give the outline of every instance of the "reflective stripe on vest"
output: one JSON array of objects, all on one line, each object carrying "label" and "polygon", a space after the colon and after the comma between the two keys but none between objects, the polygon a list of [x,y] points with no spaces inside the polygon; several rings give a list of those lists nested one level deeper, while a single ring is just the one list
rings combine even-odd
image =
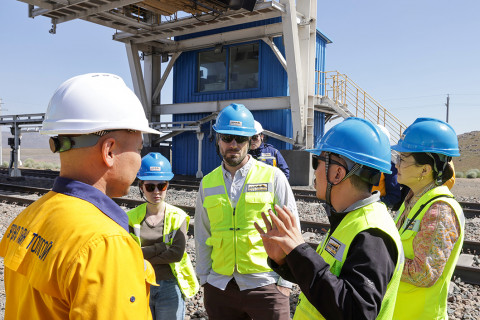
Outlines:
[{"label": "reflective stripe on vest", "polygon": [[232,275],[235,269],[242,274],[246,274],[272,271],[267,263],[267,256],[261,238],[253,223],[257,222],[263,229],[265,225],[261,216],[261,212],[266,212],[274,207],[274,192],[273,187],[275,168],[255,160],[247,175],[243,189],[235,209],[232,206],[226,190],[222,169],[220,166],[203,178],[202,182],[204,198],[203,204],[210,220],[211,235],[206,241],[206,245],[211,246],[212,269],[217,273],[224,275]]},{"label": "reflective stripe on vest", "polygon": [[[393,314],[396,296],[404,264],[404,257],[400,238],[393,222],[384,204],[376,202],[348,213],[343,219],[337,228],[330,235],[330,230],[322,243],[317,247],[317,251],[330,266],[330,272],[338,277],[347,256],[350,245],[354,238],[360,233],[365,230],[374,228],[384,231],[395,242],[398,254],[397,261],[394,273],[387,286],[387,290],[383,298],[380,311],[376,319],[391,319]],[[325,319],[318,310],[311,304],[303,293],[301,292],[293,320],[314,319]]]},{"label": "reflective stripe on vest", "polygon": [[[439,186],[425,193],[415,204],[409,213],[407,218],[399,231],[404,248],[406,258],[412,260],[415,258],[413,248],[413,241],[416,235],[420,230],[420,225],[425,213],[431,205],[438,201],[446,202],[452,207],[459,222],[460,228],[459,237],[456,242],[444,268],[442,274],[432,287],[418,287],[409,283],[401,281],[398,292],[394,316],[394,319],[448,319],[447,308],[448,287],[458,259],[463,244],[465,220],[462,209],[456,200],[448,198],[453,196],[447,186]],[[423,204],[427,203],[430,199],[444,194],[445,196],[428,203],[409,226],[406,231],[405,228],[413,217]],[[395,218],[396,223],[399,219],[404,209],[403,203]]]},{"label": "reflective stripe on vest", "polygon": [[[180,262],[168,263],[175,277],[184,296],[187,298],[194,296],[199,290],[199,285],[191,260],[186,251],[185,250],[183,256]],[[189,225],[190,217],[182,210],[166,203],[164,224],[163,231],[163,242],[168,245],[172,244],[174,236],[185,220],[186,222],[187,231]],[[146,213],[146,203],[145,203],[127,212],[129,219],[129,224],[132,228],[135,224],[139,224],[144,220]],[[140,242],[139,237],[135,236],[135,234],[130,233],[139,244]]]},{"label": "reflective stripe on vest", "polygon": [[384,196],[386,195],[385,178],[385,174],[383,173],[381,173],[381,177],[378,186],[373,186],[371,191],[372,193],[375,191],[380,191],[380,196]]}]

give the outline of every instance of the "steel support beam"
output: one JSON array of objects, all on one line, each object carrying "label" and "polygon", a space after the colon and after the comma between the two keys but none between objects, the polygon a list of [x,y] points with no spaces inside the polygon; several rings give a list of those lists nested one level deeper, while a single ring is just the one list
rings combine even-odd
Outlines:
[{"label": "steel support beam", "polygon": [[297,1],[297,9],[305,18],[300,23],[299,28],[299,45],[300,51],[303,82],[304,116],[303,122],[305,135],[305,144],[306,148],[313,148],[314,142],[314,104],[313,97],[315,94],[315,68],[316,46],[316,20],[317,4],[316,0],[311,0],[307,1]]},{"label": "steel support beam", "polygon": [[256,98],[250,99],[241,99],[231,100],[213,101],[189,103],[166,104],[162,105],[155,105],[152,110],[153,115],[178,114],[199,113],[217,112],[232,103],[239,103],[245,105],[250,110],[269,110],[290,109],[290,100],[288,96],[284,96],[282,97]]},{"label": "steel support beam", "polygon": [[[150,120],[151,108],[148,103],[147,95],[141,67],[140,60],[137,49],[136,45],[129,42],[130,43],[126,43],[126,49],[130,70],[131,75],[135,93],[141,102],[148,120],[149,118]],[[150,146],[151,139],[146,133],[144,136],[144,146]]]},{"label": "steel support beam", "polygon": [[[155,100],[159,96],[165,82],[173,67],[175,62],[179,56],[180,56],[181,52],[178,52],[174,53],[169,62],[154,92],[151,99]],[[159,104],[161,103],[156,103]]]},{"label": "steel support beam", "polygon": [[[191,32],[199,32],[212,30],[230,26],[235,25],[257,21],[267,19],[273,18],[281,16],[281,13],[277,11],[272,11],[264,14],[260,14],[252,16],[248,15],[241,18],[234,18],[236,19],[226,17],[225,21],[223,21],[197,26],[191,29],[190,28]],[[184,29],[182,30],[164,31],[160,34],[139,38],[132,38],[131,40],[135,43],[143,43],[151,41],[161,41],[175,36],[188,34],[189,32]],[[114,35],[112,39],[120,41],[133,36],[138,36],[146,32],[140,32],[136,34],[128,34],[122,33]],[[192,25],[195,25],[195,21],[191,21]],[[156,27],[154,30],[157,32]]]},{"label": "steel support beam", "polygon": [[273,38],[262,38],[263,41],[268,45],[269,45],[272,50],[280,63],[285,70],[286,72],[287,70],[287,64],[285,59],[283,55],[273,41]]},{"label": "steel support beam", "polygon": [[161,103],[160,96],[153,96],[154,88],[158,86],[160,81],[161,67],[161,58],[159,54],[152,53],[144,56],[144,80],[146,95],[147,105],[146,116],[149,121],[154,121],[151,112],[153,104],[157,104]]},{"label": "steel support beam", "polygon": [[198,165],[197,169],[196,178],[203,178],[202,165],[202,143],[204,135],[204,133],[203,132],[199,132],[195,135],[197,136],[198,144]]},{"label": "steel support beam", "polygon": [[305,144],[304,106],[305,104],[303,78],[298,31],[297,20],[297,13],[294,0],[280,0],[280,3],[285,6],[286,11],[282,16],[283,35],[284,37],[286,56],[288,80],[289,86],[292,121],[293,133],[293,138],[297,144]]},{"label": "steel support beam", "polygon": [[173,45],[163,45],[159,48],[164,52],[173,53],[173,52],[188,51],[201,49],[211,47],[215,44],[229,44],[260,39],[266,37],[274,37],[282,35],[282,24],[279,23],[262,26],[227,32],[179,41]]},{"label": "steel support beam", "polygon": [[64,16],[55,20],[57,24],[65,22],[95,14],[102,12],[111,10],[115,8],[121,8],[121,7],[136,3],[139,1],[137,0],[120,0],[116,1],[110,2],[109,3],[101,5],[97,7],[82,10],[74,14]]}]

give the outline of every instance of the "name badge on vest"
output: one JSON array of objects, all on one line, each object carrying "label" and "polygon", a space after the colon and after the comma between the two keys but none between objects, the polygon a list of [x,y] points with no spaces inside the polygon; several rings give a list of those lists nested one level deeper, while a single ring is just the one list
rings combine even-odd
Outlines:
[{"label": "name badge on vest", "polygon": [[269,190],[269,183],[259,183],[255,184],[247,184],[246,192],[268,192]]},{"label": "name badge on vest", "polygon": [[407,218],[404,224],[405,225],[409,224],[408,229],[405,230],[407,230],[417,232],[420,230],[420,220],[416,220],[411,223],[409,222],[412,220]]},{"label": "name badge on vest", "polygon": [[326,251],[336,259],[336,260],[341,262],[343,257],[344,251],[346,246],[343,243],[336,239],[332,237],[331,236],[325,247],[325,251]]}]

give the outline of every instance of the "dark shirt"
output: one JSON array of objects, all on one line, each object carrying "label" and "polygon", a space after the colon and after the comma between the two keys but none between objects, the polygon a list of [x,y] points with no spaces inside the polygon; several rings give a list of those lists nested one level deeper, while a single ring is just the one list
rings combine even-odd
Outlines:
[{"label": "dark shirt", "polygon": [[386,192],[385,196],[382,196],[381,199],[388,207],[395,207],[398,203],[402,201],[401,194],[401,187],[397,180],[397,176],[398,172],[394,164],[392,162],[391,168],[392,174],[384,174],[385,178],[385,192]]},{"label": "dark shirt", "polygon": [[[387,234],[378,229],[368,229],[358,234],[353,240],[351,244],[341,271],[338,277],[329,272],[330,267],[320,255],[306,243],[298,246],[286,257],[286,264],[279,266],[272,259],[268,261],[273,270],[285,279],[298,284],[300,288],[312,305],[327,319],[375,319],[380,311],[382,301],[395,269],[397,257],[397,251],[395,243]],[[329,218],[332,227],[326,237],[333,233],[347,213],[334,213]]]},{"label": "dark shirt", "polygon": [[257,160],[262,161],[268,164],[273,166],[273,158],[275,158],[276,163],[276,167],[278,167],[285,175],[289,180],[289,168],[285,160],[279,151],[271,145],[266,143],[262,143],[259,148],[253,150],[249,150],[249,154],[253,156]]}]

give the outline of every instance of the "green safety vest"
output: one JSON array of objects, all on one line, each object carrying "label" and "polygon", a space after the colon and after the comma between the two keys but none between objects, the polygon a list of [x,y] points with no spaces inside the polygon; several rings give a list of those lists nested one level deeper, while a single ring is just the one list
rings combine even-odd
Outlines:
[{"label": "green safety vest", "polygon": [[[446,186],[439,186],[425,193],[415,204],[399,231],[403,245],[406,258],[413,260],[415,257],[413,249],[413,241],[420,228],[420,224],[426,211],[436,201],[442,201],[446,202],[453,208],[460,225],[460,233],[441,275],[432,287],[419,287],[403,281],[400,282],[394,316],[394,319],[448,319],[447,308],[448,287],[458,259],[463,244],[465,220],[462,209],[449,190]],[[394,219],[397,223],[405,207],[403,203]]]},{"label": "green safety vest", "polygon": [[[199,290],[199,284],[191,261],[186,251],[185,251],[180,262],[168,263],[175,277],[184,296],[187,298],[194,296]],[[180,227],[184,220],[186,220],[187,230],[189,225],[190,217],[181,209],[166,203],[163,233],[163,242],[168,245],[173,244],[173,239],[177,231]],[[132,228],[135,224],[139,224],[144,220],[146,213],[146,207],[147,203],[145,203],[127,212],[129,219],[129,224]],[[140,238],[133,233],[130,233],[135,240],[140,244],[141,243]]]},{"label": "green safety vest", "polygon": [[[348,253],[351,243],[356,235],[368,229],[379,229],[383,231],[394,240],[398,252],[397,261],[394,273],[387,286],[386,292],[383,298],[380,311],[376,319],[391,319],[393,314],[396,296],[404,264],[404,259],[401,241],[396,228],[384,204],[379,202],[376,202],[350,212],[346,215],[335,230],[330,235],[330,230],[322,243],[317,247],[317,251],[320,255],[330,266],[330,272],[338,277]],[[311,304],[303,293],[301,293],[298,302],[293,320],[314,319],[325,319],[315,307]]]},{"label": "green safety vest", "polygon": [[235,208],[232,207],[225,185],[222,168],[220,166],[203,178],[202,182],[204,199],[203,205],[207,212],[210,223],[211,235],[206,241],[206,245],[213,247],[211,255],[212,263],[212,268],[216,273],[224,275],[232,275],[235,269],[242,274],[246,274],[272,271],[267,263],[267,255],[260,235],[253,225],[256,221],[263,229],[265,225],[261,216],[261,212],[267,213],[269,208],[273,210],[274,202],[274,193],[273,189],[274,173],[278,169],[255,160],[247,175],[243,189]]}]

